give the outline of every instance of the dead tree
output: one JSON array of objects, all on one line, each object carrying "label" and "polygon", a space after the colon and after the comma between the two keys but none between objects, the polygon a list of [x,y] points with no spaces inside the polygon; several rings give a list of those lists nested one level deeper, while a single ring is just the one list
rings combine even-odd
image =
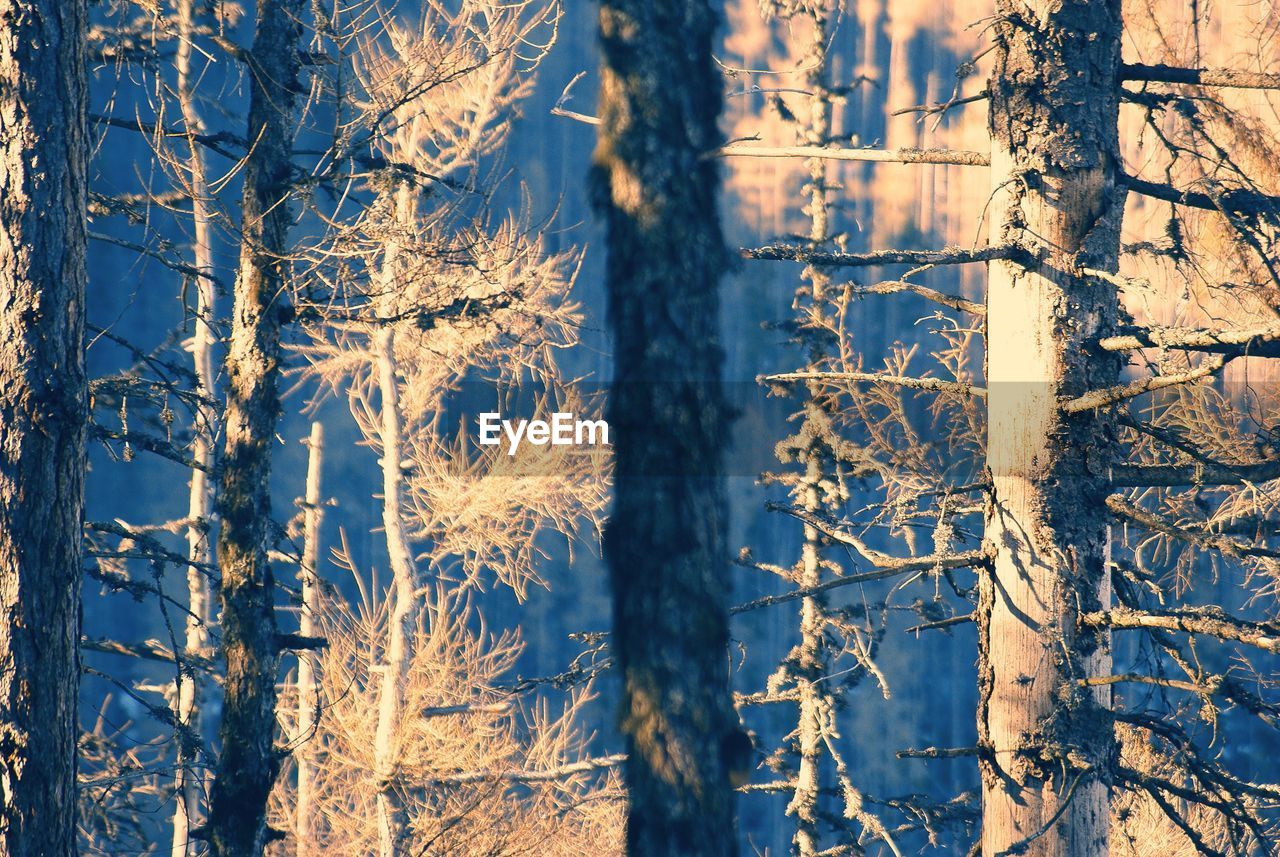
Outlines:
[{"label": "dead tree", "polygon": [[245,59],[251,81],[247,141],[252,141],[244,166],[240,261],[236,282],[227,362],[228,396],[224,423],[226,439],[218,496],[221,623],[226,670],[219,757],[209,807],[208,840],[217,857],[257,857],[267,841],[266,802],[280,766],[280,754],[275,745],[276,680],[281,650],[274,609],[274,579],[267,558],[270,511],[269,486],[273,445],[279,413],[280,334],[292,311],[288,283],[288,233],[291,223],[292,145],[298,122],[293,113],[300,67],[301,0],[265,0],[258,5],[254,42]]},{"label": "dead tree", "polygon": [[[796,705],[796,725],[785,746],[767,755],[768,766],[785,777],[766,787],[788,796],[786,814],[794,818],[794,853],[808,857],[824,850],[824,840],[867,837],[882,840],[894,854],[898,849],[890,832],[864,807],[864,796],[837,745],[844,694],[862,678],[877,672],[872,656],[883,631],[882,610],[852,617],[845,609],[829,607],[829,589],[840,585],[847,572],[836,553],[839,549],[815,521],[840,516],[852,496],[847,483],[866,474],[860,451],[839,435],[837,402],[824,379],[835,358],[833,279],[827,258],[845,247],[837,226],[836,177],[830,161],[858,152],[838,145],[843,138],[833,119],[833,107],[846,88],[832,82],[832,50],[838,19],[837,7],[828,3],[802,4],[771,2],[760,7],[786,34],[796,68],[794,89],[780,82],[778,88],[788,90],[789,104],[775,103],[774,111],[787,132],[795,135],[796,146],[780,148],[737,143],[720,149],[721,156],[788,157],[805,159],[800,196],[808,234],[792,248],[804,264],[792,304],[791,342],[805,361],[800,371],[761,379],[765,387],[799,398],[794,432],[775,447],[781,464],[792,468],[767,475],[767,481],[786,490],[798,515],[791,520],[802,530],[799,560],[787,566],[753,562],[744,563],[793,581],[804,594],[800,601],[797,641],[768,680],[765,692],[739,697],[745,705]],[[822,783],[835,778],[843,799],[840,813],[830,812]],[[831,828],[844,826],[834,818],[844,819],[854,832]],[[847,670],[842,655],[853,653]],[[844,680],[830,680],[834,672]]]},{"label": "dead tree", "polygon": [[[1212,88],[1275,86],[1270,75],[1155,63],[1122,64],[1118,2],[1002,5],[993,23],[987,91],[965,103],[988,102],[993,153],[940,151],[762,152],[762,156],[991,166],[992,198],[981,214],[991,233],[986,248],[825,252],[799,243],[750,248],[743,255],[860,270],[894,263],[917,266],[898,278],[840,288],[832,311],[841,317],[885,296],[910,295],[941,307],[929,355],[897,347],[874,372],[838,325],[829,329],[840,357],[825,368],[771,376],[786,385],[821,382],[842,399],[841,422],[872,458],[887,497],[844,521],[786,508],[876,567],[859,579],[931,568],[920,580],[947,581],[973,612],[954,614],[935,593],[933,615],[917,632],[976,620],[979,636],[979,746],[906,752],[914,758],[977,758],[983,781],[982,833],[975,854],[1102,854],[1138,840],[1134,818],[1161,819],[1161,842],[1212,855],[1275,851],[1266,805],[1276,786],[1246,779],[1211,751],[1252,730],[1249,719],[1272,725],[1274,672],[1247,651],[1271,653],[1275,481],[1280,475],[1266,409],[1273,393],[1258,387],[1241,397],[1219,378],[1232,361],[1273,356],[1277,198],[1266,174],[1276,143],[1252,112]],[[974,262],[989,265],[985,301],[920,284],[925,272]],[[858,533],[881,522],[905,520],[932,530],[935,554],[919,557],[914,536],[890,530],[902,545],[876,551]],[[985,474],[960,480],[927,463],[944,441],[966,447],[985,463]],[[1121,128],[1122,104],[1158,146],[1156,163],[1127,167]],[[1194,324],[1135,318],[1175,290],[1192,290],[1199,305],[1181,308]],[[1125,217],[1140,196],[1169,206],[1162,236]],[[1163,45],[1178,4],[1147,4]],[[985,339],[985,384],[969,366]],[[802,598],[814,590],[802,588],[743,608]],[[974,569],[975,586],[956,586],[953,570]],[[1225,592],[1206,576],[1221,573],[1239,585]],[[1144,634],[1137,664],[1126,639]],[[730,157],[750,156],[753,145],[721,150]],[[909,406],[919,396],[931,401],[923,414]],[[981,534],[963,535],[985,511]],[[1213,724],[1212,736],[1196,731],[1197,719]],[[1121,225],[1140,239],[1121,245]],[[1143,174],[1164,170],[1164,183]]]},{"label": "dead tree", "polygon": [[[300,581],[299,634],[309,638],[318,637],[323,607],[323,594],[319,571],[319,560],[324,507],[322,491],[324,440],[323,424],[317,421],[313,423],[307,440],[308,454],[307,480],[303,500],[303,534],[304,544],[299,572]],[[299,658],[297,676],[296,734],[300,743],[294,754],[296,768],[296,802],[294,832],[296,857],[305,857],[314,852],[314,786],[316,775],[313,741],[318,725],[320,709],[317,678],[318,660],[306,655]]]},{"label": "dead tree", "polygon": [[628,739],[629,853],[642,854],[728,855],[735,852],[733,802],[728,776],[737,730],[728,692],[725,515],[721,439],[728,414],[718,383],[723,359],[717,331],[718,283],[726,260],[717,213],[718,167],[704,156],[719,144],[720,81],[710,58],[715,16],[703,0],[605,0],[600,9],[600,36],[603,53],[599,140],[596,156],[597,206],[607,226],[607,277],[615,369],[607,415],[615,436],[616,493],[604,544],[613,587],[613,634],[624,687],[622,727]]},{"label": "dead tree", "polygon": [[12,855],[72,854],[76,849],[76,751],[78,728],[80,567],[87,402],[84,363],[86,160],[85,2],[6,3],[0,10],[5,46],[0,66],[6,144],[0,175],[4,190],[0,204],[0,403],[0,576],[4,579],[0,601],[0,753],[4,785],[0,795],[0,850]]},{"label": "dead tree", "polygon": [[[214,366],[214,333],[211,326],[216,314],[216,293],[214,279],[212,220],[204,150],[196,140],[205,130],[197,105],[191,49],[197,22],[195,0],[179,0],[177,9],[176,90],[187,140],[187,169],[192,210],[193,269],[191,284],[196,294],[193,335],[189,346],[198,397],[193,424],[192,461],[188,510],[187,618],[185,624],[184,654],[193,657],[205,657],[210,649],[210,628],[213,621],[209,583],[205,569],[214,566],[212,543],[212,495],[210,473],[213,467],[216,430]],[[172,854],[183,857],[190,852],[190,831],[200,825],[201,779],[195,756],[180,742],[176,770]],[[205,694],[204,677],[178,669],[175,714],[180,725],[200,735]]]},{"label": "dead tree", "polygon": [[[1103,631],[1079,624],[1079,616],[1106,603],[1108,595],[1107,473],[1111,448],[1100,420],[1064,411],[1061,402],[1119,383],[1119,361],[1092,348],[1092,338],[1114,329],[1120,313],[1116,289],[1106,278],[1083,276],[1081,269],[1116,271],[1125,191],[1117,189],[1120,26],[1119,0],[1088,0],[1063,4],[1001,5],[988,107],[992,139],[993,243],[1017,244],[1033,259],[989,262],[987,290],[987,464],[991,480],[985,534],[993,556],[993,571],[979,580],[979,736],[983,782],[983,854],[994,855],[1018,846],[1037,854],[1103,855],[1108,849],[1109,764],[1112,744],[1109,692],[1079,682],[1111,671],[1110,639]],[[1067,769],[1051,760],[1070,749],[1073,765]]]}]

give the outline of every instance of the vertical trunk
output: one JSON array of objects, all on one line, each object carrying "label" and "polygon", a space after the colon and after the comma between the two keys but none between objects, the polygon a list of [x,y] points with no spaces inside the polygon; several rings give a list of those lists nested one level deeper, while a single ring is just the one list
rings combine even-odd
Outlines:
[{"label": "vertical trunk", "polygon": [[[818,816],[820,793],[820,763],[824,717],[832,716],[831,700],[821,679],[826,672],[825,629],[826,624],[825,603],[820,597],[808,597],[802,600],[796,684],[799,712],[797,735],[799,758],[795,789],[786,811],[796,817],[796,828],[793,841],[799,857],[811,857],[821,849]],[[822,576],[821,535],[813,526],[805,525],[801,561],[801,588],[819,585]],[[803,504],[809,512],[820,512],[819,486],[823,470],[822,463],[816,451],[811,451],[806,473]]]},{"label": "vertical trunk", "polygon": [[211,796],[209,831],[211,850],[218,857],[258,857],[267,837],[266,802],[279,768],[278,752],[274,745],[276,690],[279,650],[273,601],[274,581],[267,557],[270,510],[269,488],[272,446],[279,415],[280,330],[292,311],[287,298],[287,234],[290,223],[290,154],[297,123],[292,110],[298,85],[301,0],[263,0],[258,4],[254,45],[248,55],[248,76],[251,82],[248,138],[253,144],[244,166],[241,258],[235,288],[231,339],[227,361],[228,403],[225,418],[226,445],[218,496],[220,523],[218,554],[226,678],[220,738],[221,752]]},{"label": "vertical trunk", "polygon": [[1032,257],[1022,262],[994,262],[989,269],[987,329],[989,405],[988,463],[994,491],[987,518],[987,537],[995,553],[994,572],[981,579],[979,612],[979,734],[983,752],[983,852],[1084,857],[1108,853],[1108,771],[1112,745],[1108,692],[1081,688],[1077,679],[1110,672],[1110,641],[1105,633],[1080,626],[1079,613],[1104,608],[1109,597],[1105,506],[1108,441],[1095,414],[1063,415],[1060,400],[1117,382],[1119,363],[1088,343],[1117,322],[1117,291],[1105,282],[1078,276],[1082,266],[1116,270],[1121,197],[1115,190],[1120,0],[1001,1],[995,67],[990,81],[995,240],[1021,242]]},{"label": "vertical trunk", "polygon": [[75,816],[80,567],[86,412],[83,336],[85,283],[85,0],[0,1],[0,853],[17,857],[73,854],[76,846]]},{"label": "vertical trunk", "polygon": [[379,443],[382,449],[383,499],[382,518],[394,591],[390,601],[386,661],[383,669],[375,744],[375,762],[379,784],[377,801],[380,857],[395,857],[406,852],[408,823],[396,776],[397,748],[402,729],[405,685],[413,659],[413,643],[418,621],[416,571],[403,523],[403,470],[405,454],[399,400],[398,366],[395,351],[395,324],[392,320],[400,305],[397,298],[400,243],[397,236],[407,231],[414,215],[415,190],[409,183],[399,183],[392,196],[391,237],[385,245],[377,299],[380,316],[385,319],[375,333],[373,345],[378,374],[381,422]]},{"label": "vertical trunk", "polygon": [[[214,402],[213,357],[214,336],[210,326],[215,308],[209,198],[203,155],[193,137],[203,132],[203,124],[195,105],[191,58],[195,12],[193,0],[180,0],[178,7],[178,34],[176,59],[177,93],[188,139],[188,165],[194,236],[193,267],[202,274],[192,284],[197,297],[193,336],[190,344],[197,391],[203,402],[196,410],[191,456],[198,466],[191,471],[187,530],[188,556],[193,564],[187,568],[188,606],[184,645],[185,653],[204,655],[209,648],[210,596],[205,569],[214,561],[210,540],[211,496],[209,477],[213,465],[214,411],[210,403]],[[189,832],[199,824],[200,777],[192,748],[180,747],[177,761],[172,848],[173,857],[182,857],[189,852]],[[201,734],[202,689],[194,677],[179,673],[176,712],[177,720],[193,734]]]},{"label": "vertical trunk", "polygon": [[736,723],[728,687],[726,514],[721,449],[729,417],[719,385],[723,359],[718,332],[718,279],[728,263],[717,214],[718,168],[705,154],[717,147],[722,81],[711,60],[711,38],[717,21],[706,0],[602,0],[600,14],[602,54],[601,132],[596,155],[599,206],[608,228],[607,278],[616,365],[608,409],[616,457],[616,499],[604,541],[613,587],[615,645],[624,682],[623,729],[628,738],[629,854],[727,855],[736,852],[732,800],[725,755],[734,742]]},{"label": "vertical trunk", "polygon": [[[320,531],[323,520],[322,471],[324,439],[323,424],[314,421],[307,444],[309,450],[304,502],[303,548],[300,572],[301,600],[299,618],[299,633],[305,637],[318,637],[317,616],[320,609],[319,564]],[[297,772],[295,827],[296,857],[305,857],[318,851],[313,846],[312,814],[313,788],[313,745],[318,703],[316,667],[311,654],[298,658],[298,702],[297,719],[299,744],[295,752]]]},{"label": "vertical trunk", "polygon": [[[802,600],[796,684],[799,701],[798,740],[799,760],[795,790],[787,810],[796,817],[795,848],[800,857],[811,857],[820,850],[819,809],[824,732],[836,714],[831,682],[825,680],[829,662],[826,635],[828,620],[825,599],[816,595]],[[813,33],[801,64],[808,69],[805,85],[810,94],[808,115],[801,128],[801,144],[811,146],[828,146],[831,133],[831,108],[827,51],[830,36],[828,14],[822,5],[812,10]],[[799,501],[809,513],[823,514],[822,483],[828,479],[828,452],[824,442],[828,419],[819,403],[824,393],[819,384],[810,384],[800,436],[810,439],[804,453],[806,471]],[[806,332],[807,361],[816,370],[825,354],[825,333],[812,328],[823,321],[829,276],[824,269],[810,265],[803,271],[804,284],[796,295],[797,321]],[[823,158],[807,161],[806,210],[810,219],[810,245],[818,250],[830,240],[827,163]],[[822,536],[815,527],[804,525],[800,586],[816,586],[822,582]]]}]

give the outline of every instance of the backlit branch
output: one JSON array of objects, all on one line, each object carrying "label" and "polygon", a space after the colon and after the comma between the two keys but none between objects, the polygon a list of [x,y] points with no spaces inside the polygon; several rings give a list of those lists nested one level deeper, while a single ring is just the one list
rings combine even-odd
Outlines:
[{"label": "backlit branch", "polygon": [[1214,637],[1223,641],[1237,642],[1272,653],[1280,653],[1280,626],[1273,623],[1252,622],[1232,617],[1215,608],[1184,608],[1162,612],[1145,612],[1121,607],[1106,611],[1091,612],[1082,616],[1081,621],[1088,625],[1124,630],[1148,629],[1181,632]]},{"label": "backlit branch", "polygon": [[1162,348],[1211,353],[1230,356],[1280,357],[1280,327],[1266,326],[1228,330],[1155,326],[1149,327],[1134,326],[1125,329],[1122,333],[1100,339],[1098,344],[1104,351],[1119,352],[1150,348]]}]

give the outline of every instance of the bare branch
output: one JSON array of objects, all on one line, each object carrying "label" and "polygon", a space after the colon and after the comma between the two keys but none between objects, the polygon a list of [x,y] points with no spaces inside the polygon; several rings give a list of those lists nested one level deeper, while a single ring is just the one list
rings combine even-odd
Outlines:
[{"label": "bare branch", "polygon": [[978,93],[961,98],[951,99],[945,102],[939,102],[932,104],[922,104],[893,110],[889,115],[897,116],[915,113],[926,115],[945,112],[953,107],[983,101],[989,99],[989,93],[984,90]]},{"label": "bare branch", "polygon": [[1185,372],[1171,375],[1158,375],[1138,380],[1130,383],[1104,389],[1091,391],[1062,405],[1063,413],[1075,414],[1108,406],[1138,396],[1161,389],[1199,380],[1218,372],[1225,365],[1225,361],[1220,355],[1216,355],[1199,366]]},{"label": "bare branch", "polygon": [[[824,516],[795,507],[776,503],[769,503],[766,508],[770,511],[779,511],[790,515],[813,527],[833,541],[852,547],[865,560],[878,569],[892,574],[922,571],[935,571],[988,566],[991,560],[986,550],[974,550],[917,557],[893,557],[871,548],[856,536],[838,529],[839,523]],[[828,583],[837,583],[852,582],[850,577]]]},{"label": "bare branch", "polygon": [[942,379],[897,376],[878,373],[844,372],[799,371],[760,376],[756,380],[761,383],[807,381],[843,381],[873,383],[883,383],[916,390],[954,393],[967,396],[985,397],[987,393],[986,389],[974,385]]},{"label": "bare branch", "polygon": [[914,749],[910,748],[899,751],[895,754],[897,758],[916,758],[941,759],[975,757],[980,754],[980,749],[976,747],[944,748],[930,748]]},{"label": "bare branch", "polygon": [[107,639],[97,639],[82,637],[80,647],[82,651],[91,651],[106,654],[112,654],[170,663],[176,663],[189,671],[198,670],[212,675],[217,672],[213,650],[202,655],[189,652],[177,654],[152,639],[141,643],[130,643]]},{"label": "bare branch", "polygon": [[192,469],[211,472],[211,468],[182,453],[165,439],[134,431],[116,431],[92,422],[88,427],[89,434],[95,439],[120,441]]},{"label": "bare branch", "polygon": [[1280,357],[1280,327],[1272,326],[1222,330],[1158,326],[1148,327],[1133,326],[1125,329],[1123,333],[1099,339],[1099,347],[1106,351],[1128,351],[1146,348],[1164,348],[1221,354],[1231,357],[1241,356]]},{"label": "bare branch", "polygon": [[713,155],[723,157],[800,158],[863,162],[973,166],[990,166],[989,154],[983,152],[935,148],[925,149],[911,147],[894,149],[861,149],[808,146],[762,146],[733,143],[716,150]]},{"label": "bare branch", "polygon": [[190,277],[208,279],[222,286],[221,282],[212,274],[168,257],[161,252],[130,241],[101,233],[90,231],[86,234],[90,239],[116,245],[155,260],[170,269]]},{"label": "bare branch", "polygon": [[1165,65],[1122,64],[1120,76],[1122,80],[1188,84],[1232,88],[1259,89],[1280,89],[1280,75],[1227,69],[1213,69],[1183,68]]},{"label": "bare branch", "polygon": [[1186,608],[1165,612],[1144,612],[1121,607],[1106,611],[1091,612],[1080,617],[1083,623],[1094,626],[1108,627],[1115,630],[1151,629],[1183,632],[1214,637],[1224,641],[1238,642],[1273,653],[1280,653],[1280,626],[1273,623],[1258,623],[1234,618],[1215,608]]},{"label": "bare branch", "polygon": [[889,280],[862,287],[852,287],[847,291],[850,296],[883,295],[908,292],[949,308],[979,316],[985,316],[986,310],[985,305],[955,295],[947,294],[919,284],[903,280]]},{"label": "bare branch", "polygon": [[904,629],[904,633],[916,633],[926,630],[937,630],[973,622],[974,618],[972,614],[965,614],[945,619],[921,624]]},{"label": "bare branch", "polygon": [[1193,530],[1170,521],[1161,516],[1135,505],[1120,495],[1111,495],[1106,500],[1106,506],[1112,513],[1152,531],[1161,533],[1194,545],[1203,549],[1214,550],[1235,558],[1259,557],[1280,558],[1280,551],[1260,546],[1251,541],[1236,539],[1226,535]]},{"label": "bare branch", "polygon": [[572,98],[571,91],[577,82],[587,74],[584,70],[575,75],[565,87],[550,112],[553,115],[574,120],[586,124],[597,126],[601,124],[601,120],[597,117],[590,116],[569,110],[565,106]]},{"label": "bare branch", "polygon": [[1111,484],[1116,487],[1170,487],[1203,485],[1208,486],[1267,482],[1276,479],[1280,479],[1280,458],[1240,464],[1209,464],[1201,463],[1166,465],[1116,465],[1111,469],[1110,478]]},{"label": "bare branch", "polygon": [[1224,188],[1215,194],[1189,190],[1180,190],[1172,186],[1148,181],[1129,175],[1123,175],[1116,178],[1131,191],[1160,200],[1213,212],[1252,215],[1266,214],[1274,216],[1280,208],[1280,198],[1251,190],[1236,188]]},{"label": "bare branch", "polygon": [[857,254],[823,252],[801,246],[778,244],[752,248],[741,248],[740,253],[747,259],[774,261],[792,261],[815,265],[846,267],[871,267],[896,264],[927,265],[945,265],[975,263],[996,260],[1024,259],[1027,251],[1016,245],[994,245],[972,250],[953,247],[940,250],[894,250]]},{"label": "bare branch", "polygon": [[512,770],[502,771],[486,770],[467,772],[431,778],[425,781],[427,784],[454,785],[495,782],[530,783],[551,781],[561,779],[582,773],[588,773],[616,767],[626,761],[627,756],[623,754],[616,754],[608,756],[586,759],[557,767],[541,770]]}]

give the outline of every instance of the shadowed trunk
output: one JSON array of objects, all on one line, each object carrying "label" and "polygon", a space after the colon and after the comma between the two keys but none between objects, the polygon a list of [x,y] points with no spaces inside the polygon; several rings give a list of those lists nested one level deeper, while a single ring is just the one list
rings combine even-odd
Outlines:
[{"label": "shadowed trunk", "polygon": [[601,132],[596,156],[597,204],[607,222],[609,319],[614,339],[615,374],[608,411],[616,452],[616,498],[604,542],[614,590],[614,642],[625,685],[622,724],[630,748],[626,772],[629,791],[628,851],[640,855],[729,855],[736,851],[731,791],[724,752],[738,736],[728,688],[726,510],[720,455],[729,417],[718,387],[723,358],[718,339],[718,280],[728,263],[715,204],[719,183],[715,162],[702,156],[721,143],[716,124],[723,83],[711,60],[711,38],[717,21],[705,0],[604,0],[599,16],[602,49]]},{"label": "shadowed trunk", "polygon": [[74,854],[76,845],[75,799],[80,581],[86,413],[84,346],[86,161],[85,6],[83,0],[0,1],[0,420],[0,853],[17,857]]},{"label": "shadowed trunk", "polygon": [[226,678],[220,738],[221,752],[210,802],[209,837],[212,853],[221,857],[258,857],[266,841],[266,802],[281,762],[274,744],[279,648],[273,602],[274,581],[267,557],[270,509],[269,488],[272,453],[279,413],[280,329],[292,313],[287,294],[287,234],[292,215],[287,200],[290,190],[290,153],[297,124],[293,106],[299,68],[300,0],[264,0],[258,4],[254,45],[248,56],[247,73],[251,81],[248,139],[254,143],[245,163],[240,264],[235,289],[231,337],[227,361],[228,403],[225,419],[226,446],[218,498],[221,523],[218,552]]},{"label": "shadowed trunk", "polygon": [[1027,3],[1002,2],[991,94],[993,243],[1019,241],[1035,261],[997,261],[990,264],[987,309],[989,414],[988,459],[994,490],[987,516],[987,538],[995,554],[994,572],[981,578],[979,611],[979,734],[983,752],[983,853],[1084,857],[1108,853],[1108,767],[1113,744],[1107,688],[1082,688],[1077,680],[1111,672],[1109,635],[1079,624],[1080,613],[1104,608],[1109,600],[1105,451],[1111,445],[1093,411],[1065,416],[1061,400],[1116,383],[1119,361],[1086,344],[1115,326],[1119,300],[1112,284],[1079,275],[1081,267],[1116,270],[1123,194],[1115,192],[1120,15],[1119,0]]}]

